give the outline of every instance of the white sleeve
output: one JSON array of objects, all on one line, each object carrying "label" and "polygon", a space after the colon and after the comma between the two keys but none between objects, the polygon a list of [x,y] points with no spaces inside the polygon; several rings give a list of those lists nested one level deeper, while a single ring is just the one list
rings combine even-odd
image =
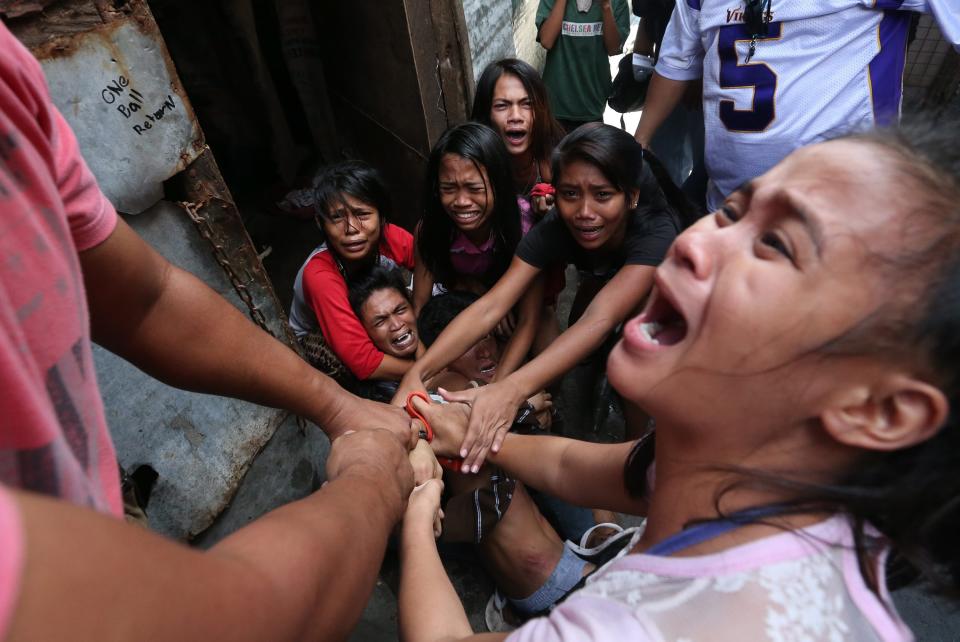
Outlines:
[{"label": "white sleeve", "polygon": [[700,0],[676,0],[676,4],[663,38],[656,70],[660,75],[672,80],[682,81],[698,79],[702,76],[704,50],[702,45],[699,21],[700,13]]},{"label": "white sleeve", "polygon": [[871,8],[880,9],[897,9],[928,13],[932,14],[937,23],[944,38],[953,45],[956,50],[960,52],[960,4],[955,0],[861,0],[862,3]]},{"label": "white sleeve", "polygon": [[[925,6],[925,10],[932,13],[945,39],[952,44],[957,51],[960,51],[960,4],[955,0],[927,0],[923,3]],[[914,3],[923,0],[913,0]]]}]

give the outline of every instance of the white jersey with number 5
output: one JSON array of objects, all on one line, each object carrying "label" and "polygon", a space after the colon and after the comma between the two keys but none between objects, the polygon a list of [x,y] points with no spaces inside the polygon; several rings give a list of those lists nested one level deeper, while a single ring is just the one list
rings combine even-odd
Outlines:
[{"label": "white jersey with number 5", "polygon": [[656,71],[666,78],[683,81],[703,78],[703,101],[706,137],[705,157],[711,185],[707,201],[710,211],[743,183],[762,174],[796,148],[845,132],[898,121],[900,108],[903,73],[911,11],[932,11],[945,37],[956,46],[960,43],[960,0],[771,0],[767,35],[758,38],[749,61],[751,35],[744,22],[744,4],[731,0],[678,0],[662,44]]}]

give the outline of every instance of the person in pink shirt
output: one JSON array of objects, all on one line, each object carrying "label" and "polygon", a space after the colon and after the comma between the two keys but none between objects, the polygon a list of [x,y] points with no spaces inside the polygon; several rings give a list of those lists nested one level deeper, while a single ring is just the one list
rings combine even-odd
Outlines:
[{"label": "person in pink shirt", "polygon": [[[960,161],[958,123],[936,123],[850,136],[795,151],[769,172],[737,189],[718,210],[680,235],[655,273],[655,288],[642,312],[629,321],[607,364],[612,386],[656,417],[656,432],[638,442],[609,445],[509,434],[491,462],[527,484],[575,503],[646,516],[645,525],[623,533],[604,550],[577,551],[587,557],[620,550],[550,614],[530,621],[509,635],[509,640],[761,641],[804,640],[912,640],[912,634],[896,614],[884,580],[885,559],[891,547],[948,589],[960,587],[960,555],[955,541],[960,505]],[[472,629],[436,557],[431,530],[440,486],[428,481],[414,491],[403,524],[400,618],[403,638],[415,642],[473,639]],[[422,409],[437,435],[432,444],[440,455],[456,454],[465,433],[469,407],[433,404]],[[423,595],[430,595],[430,610],[421,608]]]},{"label": "person in pink shirt", "polygon": [[[297,354],[258,328],[197,278],[167,262],[118,217],[84,162],[73,133],[51,101],[40,65],[0,22],[0,334],[0,640],[97,639],[289,639],[346,634],[358,617],[373,587],[388,534],[401,513],[414,479],[407,456],[410,426],[404,412],[352,396],[304,362]],[[335,438],[327,466],[328,484],[314,495],[273,512],[203,554],[123,523],[118,470],[93,367],[91,338],[169,385],[286,408],[323,426]],[[344,565],[336,552],[350,548],[352,561]]]}]

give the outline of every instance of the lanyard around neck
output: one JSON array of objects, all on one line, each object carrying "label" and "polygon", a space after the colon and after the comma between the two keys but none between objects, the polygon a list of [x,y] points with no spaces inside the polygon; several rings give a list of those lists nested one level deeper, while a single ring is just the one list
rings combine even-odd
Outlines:
[{"label": "lanyard around neck", "polygon": [[779,504],[773,504],[739,511],[723,518],[693,525],[651,547],[643,554],[662,556],[668,556],[712,539],[740,527],[783,512],[786,507]]}]

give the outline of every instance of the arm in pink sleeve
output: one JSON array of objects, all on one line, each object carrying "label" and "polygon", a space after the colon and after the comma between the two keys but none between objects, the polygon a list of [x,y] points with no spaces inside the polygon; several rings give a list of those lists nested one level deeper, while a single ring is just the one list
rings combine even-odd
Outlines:
[{"label": "arm in pink sleeve", "polygon": [[23,104],[33,110],[39,131],[21,133],[28,136],[32,133],[43,139],[33,141],[37,149],[45,152],[44,159],[48,165],[49,175],[54,180],[69,222],[73,238],[79,252],[98,245],[108,237],[116,225],[116,212],[99,187],[95,178],[83,158],[75,135],[67,122],[50,99],[49,91],[40,64],[25,48],[7,33],[3,33],[4,40],[10,39],[11,54],[19,58],[19,66],[23,81],[22,90],[29,93],[21,96]]}]

